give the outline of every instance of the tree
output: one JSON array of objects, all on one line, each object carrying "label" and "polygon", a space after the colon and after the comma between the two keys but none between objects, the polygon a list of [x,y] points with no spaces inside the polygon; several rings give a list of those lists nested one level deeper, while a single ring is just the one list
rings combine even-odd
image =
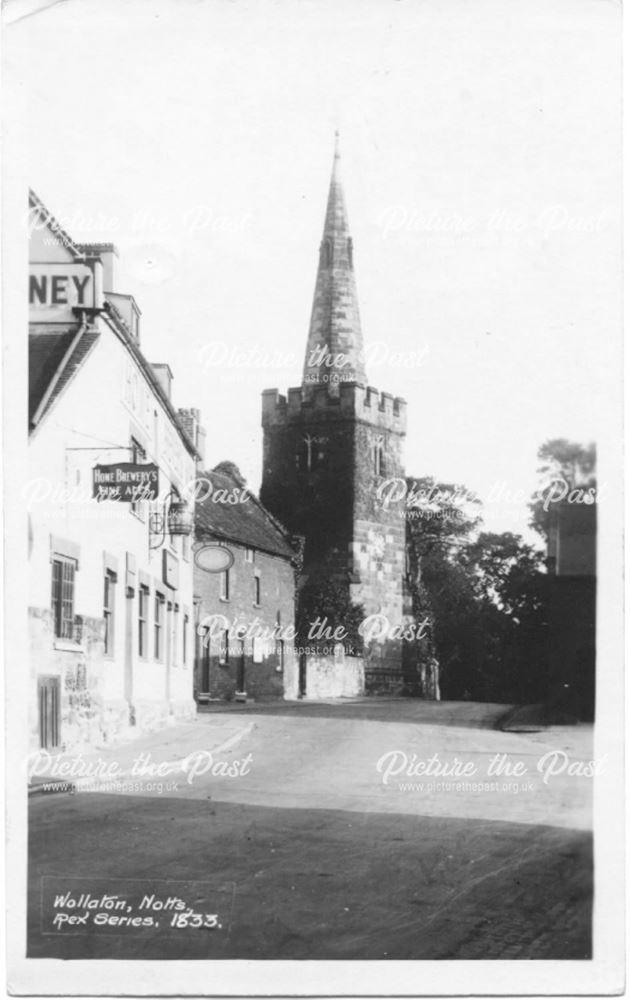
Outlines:
[{"label": "tree", "polygon": [[[474,597],[457,563],[457,554],[480,524],[480,499],[459,484],[437,482],[433,477],[407,479],[407,584],[411,597],[413,616],[416,622],[429,620],[429,628],[407,653],[406,677],[408,689],[425,697],[435,697],[437,689],[444,697],[456,697],[463,688],[462,674],[467,672],[466,664],[470,663],[473,628],[466,631],[465,622],[471,623]],[[439,672],[439,683],[435,679],[436,667]]]},{"label": "tree", "polygon": [[[542,552],[524,542],[520,536],[510,532],[500,534],[482,532],[463,555],[484,610],[487,626],[496,644],[498,658],[495,663],[496,675],[493,679],[495,690],[508,700],[521,701],[537,700],[545,694],[548,674],[547,623],[548,578],[545,571]],[[489,612],[492,605],[498,614]]]},{"label": "tree", "polygon": [[531,514],[530,526],[546,540],[548,536],[551,505],[567,497],[572,490],[579,488],[585,491],[596,489],[596,445],[592,442],[584,445],[561,438],[548,440],[540,447],[537,454],[540,464],[537,471],[539,476],[539,486],[529,505]]},{"label": "tree", "polygon": [[543,557],[539,550],[524,543],[520,536],[510,532],[499,533],[481,532],[475,541],[470,543],[462,553],[462,558],[476,582],[478,596],[496,603],[497,607],[518,623],[519,616],[541,606],[542,600],[539,585],[539,577],[543,572]]},{"label": "tree", "polygon": [[459,485],[437,483],[429,478],[409,481],[409,495],[419,497],[408,513],[407,551],[408,579],[415,619],[429,617],[431,649],[415,650],[419,660],[434,651],[439,662],[442,696],[452,699],[472,699],[509,702],[536,700],[545,685],[545,595],[546,581],[541,554],[512,532],[494,533],[481,531],[480,502],[476,496]]}]

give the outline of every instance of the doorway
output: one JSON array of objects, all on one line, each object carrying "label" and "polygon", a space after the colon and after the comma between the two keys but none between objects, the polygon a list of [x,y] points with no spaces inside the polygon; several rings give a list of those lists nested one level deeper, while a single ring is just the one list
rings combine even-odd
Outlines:
[{"label": "doorway", "polygon": [[298,697],[302,698],[306,697],[307,687],[307,655],[304,653],[300,654],[299,663],[298,690]]},{"label": "doorway", "polygon": [[239,653],[236,666],[236,693],[245,693],[245,643],[241,639]]},{"label": "doorway", "polygon": [[38,677],[39,736],[40,748],[47,750],[58,748],[60,744],[60,680],[58,676],[47,675]]}]

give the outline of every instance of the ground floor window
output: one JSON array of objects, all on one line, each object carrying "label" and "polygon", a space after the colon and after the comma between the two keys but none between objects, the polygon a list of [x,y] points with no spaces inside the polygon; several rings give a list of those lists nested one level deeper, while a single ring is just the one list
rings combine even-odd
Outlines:
[{"label": "ground floor window", "polygon": [[140,586],[139,591],[138,618],[138,652],[141,657],[146,657],[148,654],[148,619],[149,597],[149,588],[145,586]]},{"label": "ground floor window", "polygon": [[219,655],[219,663],[222,665],[229,665],[229,634],[228,630],[224,630],[222,634]]},{"label": "ground floor window", "polygon": [[161,594],[156,592],[155,596],[154,615],[154,657],[158,660],[162,659],[163,655],[163,639],[164,613],[165,597]]},{"label": "ground floor window", "polygon": [[105,622],[104,650],[105,655],[112,656],[114,652],[114,632],[115,610],[115,591],[116,575],[111,571],[106,571],[104,578],[104,594],[103,605],[104,609],[103,614]]},{"label": "ground floor window", "polygon": [[54,633],[55,637],[66,639],[72,639],[74,630],[74,597],[76,564],[74,560],[59,556],[55,556],[52,563],[52,597],[51,601]]}]

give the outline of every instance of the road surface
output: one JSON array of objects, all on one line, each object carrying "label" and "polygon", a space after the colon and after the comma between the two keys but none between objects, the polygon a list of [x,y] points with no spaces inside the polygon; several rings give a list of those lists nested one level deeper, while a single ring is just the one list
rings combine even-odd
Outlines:
[{"label": "road surface", "polygon": [[[66,764],[65,776],[52,774],[52,761],[40,760],[33,781],[40,791],[30,797],[29,956],[70,958],[431,959],[585,959],[591,956],[592,857],[591,808],[593,779],[584,763],[591,759],[592,728],[584,725],[524,734],[504,733],[491,728],[504,707],[367,698],[357,702],[214,706],[194,721],[108,750],[55,760]],[[40,790],[54,778],[53,791]]]}]

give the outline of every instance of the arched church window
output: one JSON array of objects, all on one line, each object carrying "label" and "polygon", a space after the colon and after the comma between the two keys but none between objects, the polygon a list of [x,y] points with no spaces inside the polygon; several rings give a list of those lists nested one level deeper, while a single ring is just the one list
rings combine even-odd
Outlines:
[{"label": "arched church window", "polygon": [[385,476],[385,458],[384,454],[385,442],[384,435],[378,435],[373,441],[372,448],[373,471],[376,476]]},{"label": "arched church window", "polygon": [[299,444],[296,459],[296,464],[299,471],[304,472],[311,472],[324,466],[326,459],[326,454],[325,447],[326,441],[325,437],[306,434],[302,438]]}]

